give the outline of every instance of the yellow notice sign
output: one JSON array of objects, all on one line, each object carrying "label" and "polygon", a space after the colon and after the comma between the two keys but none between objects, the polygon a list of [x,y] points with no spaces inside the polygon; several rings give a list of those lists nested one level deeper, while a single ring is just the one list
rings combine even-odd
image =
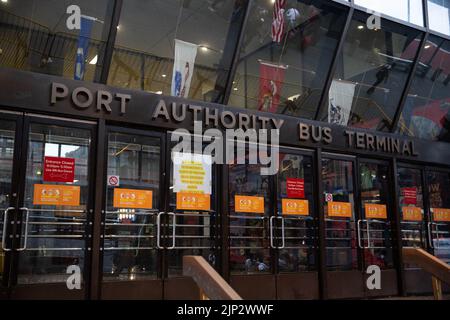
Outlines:
[{"label": "yellow notice sign", "polygon": [[403,220],[406,221],[422,221],[422,209],[418,207],[412,206],[403,206],[402,209]]},{"label": "yellow notice sign", "polygon": [[309,204],[308,200],[290,199],[282,199],[282,214],[285,215],[295,215],[308,216],[309,214]]},{"label": "yellow notice sign", "polygon": [[235,211],[237,212],[248,213],[257,213],[264,214],[264,197],[252,196],[247,196],[235,195]]},{"label": "yellow notice sign", "polygon": [[211,156],[198,154],[185,153],[173,152],[172,157],[173,162],[174,182],[173,191],[177,193],[179,192],[211,194],[211,172],[212,160]]},{"label": "yellow notice sign", "polygon": [[127,208],[152,209],[152,204],[153,194],[151,190],[126,189],[122,188],[115,188],[113,198],[113,206],[117,208]]},{"label": "yellow notice sign", "polygon": [[351,218],[352,216],[352,210],[351,203],[347,202],[328,202],[327,204],[328,216],[333,217],[344,217]]},{"label": "yellow notice sign", "polygon": [[194,193],[180,192],[176,194],[176,208],[179,210],[195,210],[206,211],[210,210],[210,195],[206,194]]},{"label": "yellow notice sign", "polygon": [[80,186],[55,185],[47,184],[34,184],[33,205],[47,205],[70,206],[80,206]]}]

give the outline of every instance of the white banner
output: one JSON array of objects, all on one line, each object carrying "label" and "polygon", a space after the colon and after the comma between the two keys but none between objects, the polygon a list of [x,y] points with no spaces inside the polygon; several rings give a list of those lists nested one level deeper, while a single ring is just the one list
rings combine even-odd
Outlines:
[{"label": "white banner", "polygon": [[179,40],[175,39],[175,51],[173,71],[171,93],[172,96],[188,98],[191,81],[194,69],[195,62],[197,51],[197,45]]},{"label": "white banner", "polygon": [[207,194],[212,194],[212,157],[209,155],[173,152],[172,154],[173,168],[173,192],[189,192]]},{"label": "white banner", "polygon": [[337,80],[333,80],[330,88],[329,95],[328,120],[329,123],[341,125],[345,126],[348,124],[349,116],[351,111],[356,85],[350,82],[345,82]]}]

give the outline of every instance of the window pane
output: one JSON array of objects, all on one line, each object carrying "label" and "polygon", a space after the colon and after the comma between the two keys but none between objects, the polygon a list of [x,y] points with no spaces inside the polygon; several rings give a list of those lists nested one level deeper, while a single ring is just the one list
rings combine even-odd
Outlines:
[{"label": "window pane", "polygon": [[298,116],[306,118],[314,118],[326,77],[340,37],[344,26],[348,8],[326,1],[300,1],[288,0],[284,8],[284,28],[285,32],[281,34],[280,43],[272,41],[271,30],[272,26],[274,9],[271,1],[263,0],[258,0],[253,2],[246,29],[239,61],[229,104],[258,110]]},{"label": "window pane", "polygon": [[[450,142],[450,92],[449,88],[450,78],[450,42],[432,35],[425,45],[423,52],[420,58],[420,62],[417,68],[399,123],[398,131],[406,135],[432,140],[445,141]],[[410,44],[410,50],[415,51],[420,44],[418,42]]]},{"label": "window pane", "polygon": [[362,6],[374,11],[381,13],[409,22],[422,26],[423,26],[423,7],[422,0],[399,0],[391,1],[369,0],[355,0],[354,4]]},{"label": "window pane", "polygon": [[428,10],[430,29],[449,35],[450,35],[450,0],[428,0]]},{"label": "window pane", "polygon": [[[172,76],[174,62],[175,48],[186,48],[179,44],[175,44],[175,39],[187,42],[187,50],[194,55],[195,63],[186,74],[184,69],[179,71],[184,75],[179,79],[182,85],[186,84],[184,97],[210,101],[216,96],[215,87],[219,67],[223,54],[230,24],[234,16],[239,14],[246,1],[241,1],[235,6],[234,1],[216,1],[194,0],[187,1],[169,0],[128,0],[123,3],[108,83],[117,86],[144,90],[160,94],[171,95]],[[188,73],[192,78],[190,84],[185,80]]]},{"label": "window pane", "polygon": [[[98,78],[102,65],[102,58],[109,28],[112,5],[112,1],[104,0],[95,1],[81,0],[68,1],[36,0],[23,0],[19,1],[0,2],[0,65],[18,69],[48,74],[62,76],[67,78],[91,81]],[[81,18],[81,24],[73,29],[69,28],[72,18],[66,11],[70,5],[76,5],[80,8]],[[76,69],[77,63],[79,65],[77,74]]]},{"label": "window pane", "polygon": [[341,125],[361,128],[376,129],[383,131],[390,130],[393,118],[397,109],[412,63],[417,47],[413,50],[409,47],[414,41],[418,41],[421,35],[420,31],[383,19],[381,21],[381,29],[369,29],[366,24],[368,15],[357,11],[351,23],[344,44],[343,51],[338,58],[337,68],[330,89],[328,102],[324,105],[320,116],[320,120]]}]

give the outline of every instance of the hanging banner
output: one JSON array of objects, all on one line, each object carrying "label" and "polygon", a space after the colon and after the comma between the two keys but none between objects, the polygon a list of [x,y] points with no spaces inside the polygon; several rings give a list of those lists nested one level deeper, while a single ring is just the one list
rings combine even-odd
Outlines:
[{"label": "hanging banner", "polygon": [[93,22],[93,18],[82,16],[80,23],[80,29],[77,46],[74,75],[74,80],[84,80],[86,61],[88,57],[88,52],[91,33]]},{"label": "hanging banner", "polygon": [[303,198],[305,197],[304,186],[304,179],[294,178],[287,178],[286,183],[287,198]]},{"label": "hanging banner", "polygon": [[280,95],[285,74],[286,66],[282,66],[264,62],[260,60],[260,69],[259,88],[258,109],[261,111],[272,112],[276,113],[280,100]]},{"label": "hanging banner", "polygon": [[264,197],[252,196],[247,196],[235,195],[235,212],[250,213],[256,213],[263,214],[265,213],[264,204]]},{"label": "hanging banner", "polygon": [[433,221],[440,222],[450,222],[450,209],[444,208],[431,208],[431,212],[433,213]]},{"label": "hanging banner", "polygon": [[277,43],[281,42],[285,27],[284,15],[285,9],[284,9],[286,2],[286,0],[274,0],[273,11],[273,18],[271,31],[272,41]]},{"label": "hanging banner", "polygon": [[367,203],[364,205],[365,211],[365,218],[368,219],[387,219],[387,210],[386,205],[376,204],[371,204]]},{"label": "hanging banner", "polygon": [[73,183],[74,179],[75,167],[75,159],[71,158],[55,157],[45,156],[44,161],[43,180],[46,182],[68,182]]},{"label": "hanging banner", "polygon": [[422,209],[418,207],[412,206],[406,206],[402,207],[402,217],[404,221],[422,221]]},{"label": "hanging banner", "polygon": [[327,205],[327,213],[329,217],[346,217],[351,218],[352,216],[352,208],[351,203],[347,202],[328,202]]},{"label": "hanging banner", "polygon": [[403,187],[405,188],[401,188],[401,193],[403,197],[403,199],[402,203],[408,205],[416,205],[417,203],[417,188],[415,187]]},{"label": "hanging banner", "polygon": [[123,208],[146,209],[152,209],[153,191],[149,190],[127,189],[123,188],[115,188],[113,196],[113,206],[116,208]]},{"label": "hanging banner", "polygon": [[282,199],[282,214],[285,215],[295,215],[308,216],[309,214],[309,204],[308,200],[290,199]]},{"label": "hanging banner", "polygon": [[176,209],[181,210],[189,210],[210,211],[210,200],[211,196],[208,194],[193,193],[183,192],[178,192],[176,195]]},{"label": "hanging banner", "polygon": [[80,206],[80,186],[53,185],[49,184],[34,184],[33,203],[35,205],[47,205],[70,206]]},{"label": "hanging banner", "polygon": [[173,70],[171,91],[171,95],[177,97],[182,97],[187,98],[189,94],[190,86],[194,69],[195,62],[197,51],[198,45],[176,39],[175,40],[175,46],[174,63]]},{"label": "hanging banner", "polygon": [[337,80],[333,80],[329,92],[328,120],[329,123],[345,126],[348,124],[349,116],[351,111],[356,85],[350,82],[345,82]]},{"label": "hanging banner", "polygon": [[205,155],[188,153],[172,152],[173,170],[173,192],[190,192],[208,194],[208,195],[212,193],[212,157],[209,155]]}]

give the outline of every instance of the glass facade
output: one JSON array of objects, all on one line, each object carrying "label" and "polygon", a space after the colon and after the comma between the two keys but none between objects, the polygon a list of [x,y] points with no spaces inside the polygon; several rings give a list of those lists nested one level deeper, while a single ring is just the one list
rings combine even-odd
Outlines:
[{"label": "glass facade", "polygon": [[[12,1],[0,2],[0,65],[29,71],[60,76],[67,78],[90,81],[98,81],[103,63],[103,57],[105,49],[105,43],[108,37],[112,7],[113,2],[106,0],[95,1],[81,0],[72,1],[30,0]],[[67,12],[70,5],[75,5],[79,7],[81,16],[78,27]],[[78,69],[78,75],[76,67],[81,64],[85,66]]]},{"label": "glass facade", "polygon": [[322,106],[319,120],[352,127],[390,131],[395,113],[397,109],[410,72],[412,67],[413,61],[405,57],[406,51],[411,42],[420,41],[420,31],[393,23],[385,19],[381,19],[381,29],[367,27],[366,20],[370,17],[364,13],[356,12],[352,20],[347,35],[344,41],[342,52],[337,56],[338,61],[328,95],[328,102]]},{"label": "glass facade", "polygon": [[[450,92],[449,88],[450,80],[450,41],[446,41],[435,36],[430,36],[423,49],[418,67],[414,75],[413,81],[410,88],[399,123],[398,129],[402,134],[430,140],[445,141],[450,141]],[[412,42],[408,51],[415,51],[420,44],[417,42]]]},{"label": "glass facade", "polygon": [[[0,66],[82,80],[106,83],[115,86],[226,104],[233,106],[328,122],[347,126],[394,132],[429,140],[448,141],[448,59],[450,28],[449,0],[400,0],[390,4],[384,1],[356,0],[345,6],[342,1],[308,0],[286,0],[276,18],[276,1],[266,0],[246,1],[189,0],[184,1],[134,0],[119,2],[112,0],[91,1],[9,0],[0,2]],[[417,65],[415,60],[423,39],[423,27],[429,28],[431,33]],[[404,90],[415,64],[415,71],[408,95],[403,99]],[[379,20],[369,14],[373,11],[383,13],[383,18]],[[351,6],[355,7],[350,23],[346,25]],[[424,19],[425,5],[429,16]]]},{"label": "glass facade", "polygon": [[[263,0],[253,1],[248,19],[229,102],[230,105],[312,119],[315,117],[328,72],[338,44],[340,36],[343,30],[348,9],[325,1],[287,1],[285,8],[286,12],[286,32],[279,40],[274,42],[271,35],[273,5],[269,1]],[[271,78],[276,76],[276,88],[272,87]]]}]

